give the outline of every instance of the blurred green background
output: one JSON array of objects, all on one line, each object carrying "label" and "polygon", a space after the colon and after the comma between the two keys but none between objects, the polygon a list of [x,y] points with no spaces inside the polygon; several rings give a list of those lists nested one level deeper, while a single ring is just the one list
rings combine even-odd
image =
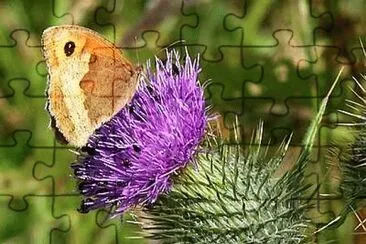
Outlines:
[{"label": "blurred green background", "polygon": [[[116,1],[4,0],[0,3],[0,243],[143,243],[147,242],[126,238],[138,235],[136,227],[125,222],[128,218],[105,221],[105,214],[101,211],[83,215],[76,212],[80,201],[69,165],[75,158],[75,154],[67,147],[54,142],[54,135],[48,127],[49,119],[45,109],[47,77],[47,69],[41,53],[40,38],[42,31],[49,26],[64,24],[76,24],[88,27],[104,35],[118,46],[136,63],[143,64],[155,55],[164,58],[164,47],[179,48],[186,45],[192,56],[201,55],[202,72],[200,78],[202,82],[209,81],[206,91],[207,99],[214,109],[222,114],[220,126],[225,137],[230,135],[234,118],[239,117],[244,142],[249,142],[251,133],[260,119],[264,120],[266,138],[275,144],[281,141],[288,133],[295,132],[288,161],[298,153],[302,138],[313,116],[317,112],[321,98],[325,95],[341,67],[345,66],[343,77],[332,95],[314,151],[313,163],[309,169],[309,182],[316,184],[325,182],[319,190],[314,209],[308,213],[314,223],[325,223],[342,211],[343,205],[337,186],[341,178],[337,165],[338,159],[346,144],[353,139],[348,128],[337,126],[337,122],[350,120],[338,114],[337,109],[344,109],[344,99],[352,96],[349,87],[355,87],[351,77],[359,77],[359,73],[365,72],[366,58],[361,54],[360,37],[365,44],[366,4],[364,0],[322,1],[318,0],[300,1],[284,0],[278,1],[200,0],[194,1],[156,0]],[[346,223],[336,230],[324,232],[314,237],[314,243],[366,243],[365,230],[357,230],[358,222],[356,217],[350,216]],[[360,218],[366,218],[366,212],[359,211]]]}]

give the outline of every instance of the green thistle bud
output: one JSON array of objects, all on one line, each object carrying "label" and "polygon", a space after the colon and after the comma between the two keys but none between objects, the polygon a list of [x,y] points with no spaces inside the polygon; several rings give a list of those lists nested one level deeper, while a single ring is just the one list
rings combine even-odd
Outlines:
[{"label": "green thistle bud", "polygon": [[308,203],[298,200],[308,188],[302,181],[302,170],[293,170],[277,177],[274,174],[283,160],[289,145],[290,139],[283,142],[275,153],[270,154],[269,146],[262,145],[262,124],[257,131],[252,143],[247,152],[243,152],[239,145],[221,145],[206,153],[197,154],[197,168],[190,167],[177,180],[170,193],[162,197],[141,216],[138,223],[143,227],[145,237],[153,239],[161,239],[165,242],[170,243],[282,243],[299,243],[307,239],[310,223],[304,216]]}]

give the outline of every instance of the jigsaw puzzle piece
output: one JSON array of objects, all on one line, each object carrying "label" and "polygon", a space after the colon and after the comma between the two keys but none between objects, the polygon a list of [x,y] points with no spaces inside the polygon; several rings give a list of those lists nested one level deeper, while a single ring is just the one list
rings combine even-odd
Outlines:
[{"label": "jigsaw puzzle piece", "polygon": [[[27,93],[36,96],[44,96],[44,92],[46,85],[46,79],[41,77],[34,71],[39,65],[39,64],[43,59],[39,46],[29,47],[30,36],[30,32],[26,30],[15,30],[10,34],[14,41],[8,45],[0,45],[0,78],[2,82],[0,82],[0,97],[12,96],[9,86],[9,81],[18,79],[21,80],[31,80],[34,82],[24,81],[28,82]],[[0,35],[0,44],[2,38]]]},{"label": "jigsaw puzzle piece", "polygon": [[[108,38],[115,40],[116,46],[126,49],[139,49],[146,46],[144,35],[149,34],[159,35],[156,41],[158,47],[167,46],[176,41],[179,40],[179,28],[176,27],[175,23],[180,15],[180,8],[184,1],[169,1],[165,0],[153,1],[140,1],[115,1],[115,4],[113,8],[105,9],[100,9],[96,12],[95,19],[100,26],[109,26],[110,31],[108,33]],[[116,22],[117,17],[120,21]]]},{"label": "jigsaw puzzle piece", "polygon": [[[343,66],[344,68],[343,76],[353,77],[359,77],[359,75],[362,71],[364,59],[363,53],[361,48],[357,48],[352,51],[356,58],[356,62],[350,61],[352,60],[340,59],[340,48],[336,47],[324,46],[315,46],[315,59],[312,60],[306,59],[299,60],[298,65],[299,77],[305,79],[311,79],[315,81],[318,85],[317,90],[319,97],[324,97],[327,93],[329,88],[334,81],[336,75]],[[343,94],[340,92],[337,86],[334,93],[339,94]],[[345,82],[344,79],[339,82],[341,83]]]},{"label": "jigsaw puzzle piece", "polygon": [[322,180],[320,177],[319,173],[314,172],[309,174],[305,177],[305,182],[313,185],[308,190],[308,196],[301,199],[307,201],[313,206],[308,211],[309,216],[311,216],[313,223],[316,224],[322,225],[328,222],[332,218],[336,217],[336,215],[330,208],[331,202],[335,200],[329,196],[327,197],[322,196],[321,190],[322,186]]},{"label": "jigsaw puzzle piece", "polygon": [[[241,104],[240,100],[243,96],[244,86],[245,82],[249,82],[258,83],[262,78],[262,66],[257,64],[252,65],[247,67],[244,65],[243,54],[241,49],[237,47],[221,47],[220,49],[226,62],[211,62],[203,60],[201,62],[202,69],[206,71],[200,77],[202,82],[208,80],[207,99],[219,109],[221,110],[229,108],[226,102],[233,100],[237,100],[237,103],[230,107],[235,107],[235,111],[241,111]],[[221,68],[224,67],[227,72],[221,72]],[[210,73],[210,77],[206,75]]]},{"label": "jigsaw puzzle piece", "polygon": [[[304,60],[310,60],[316,56],[316,50],[314,46],[295,46],[290,43],[293,38],[293,33],[289,30],[277,30],[272,34],[276,41],[272,46],[243,46],[243,55],[244,65],[248,67],[259,64],[263,66],[264,78],[268,76],[271,78],[275,77],[277,82],[285,82],[291,74],[290,72],[295,72],[299,61]],[[278,67],[272,67],[273,64],[279,64]],[[293,73],[292,76],[298,76],[298,74]],[[308,66],[301,66],[301,68],[305,68]],[[290,66],[287,68],[283,66]],[[299,92],[296,89],[295,92]]]},{"label": "jigsaw puzzle piece", "polygon": [[360,48],[360,38],[364,37],[366,34],[364,27],[366,23],[365,19],[358,16],[363,16],[365,9],[365,2],[361,1],[355,1],[350,4],[350,2],[344,1],[313,1],[317,9],[327,9],[333,18],[333,24],[327,32],[323,32],[322,35],[314,35],[315,45],[339,48],[338,59],[352,63],[356,62],[356,58],[351,51],[356,48]]},{"label": "jigsaw puzzle piece", "polygon": [[59,147],[59,148],[54,147],[52,153],[52,160],[37,160],[32,169],[33,174],[34,178],[46,185],[52,187],[48,189],[56,195],[75,194],[76,191],[75,186],[75,179],[71,176],[73,175],[73,171],[70,166],[71,163],[76,160],[76,155],[70,151],[66,148]]},{"label": "jigsaw puzzle piece", "polygon": [[[292,133],[292,139],[290,144],[294,146],[301,146],[301,142],[312,120],[314,114],[310,108],[315,105],[313,103],[315,99],[301,98],[291,102],[286,101],[284,105],[280,104],[276,104],[276,100],[271,97],[254,97],[248,98],[244,97],[242,102],[243,106],[243,110],[241,115],[239,118],[241,124],[245,124],[245,142],[249,144],[251,137],[251,132],[258,121],[263,121],[266,129],[264,133],[267,135],[264,137],[270,139],[273,144],[280,143]],[[232,121],[237,114],[233,114],[231,119],[226,117],[227,121]]]},{"label": "jigsaw puzzle piece", "polygon": [[[107,32],[109,29],[104,28],[96,22],[95,15],[100,11],[106,10],[110,11],[115,5],[117,0],[107,1],[70,1],[54,0],[52,1],[37,1],[33,2],[25,1],[6,1],[1,5],[0,16],[6,16],[6,20],[0,22],[0,34],[7,39],[5,40],[0,40],[0,45],[7,45],[14,42],[14,40],[11,34],[14,30],[21,30],[33,33],[28,44],[31,46],[40,46],[40,38],[43,30],[51,26],[69,24],[74,24],[86,26],[101,32]],[[42,9],[42,18],[40,18],[38,9]]]},{"label": "jigsaw puzzle piece", "polygon": [[[263,133],[263,140],[267,141],[271,140],[270,129],[273,124],[273,120],[273,114],[271,117],[270,111],[274,104],[275,100],[269,97],[247,98],[243,97],[233,101],[237,103],[236,107],[232,106],[235,109],[229,110],[228,109],[223,110],[229,112],[223,112],[223,124],[225,129],[228,130],[231,135],[234,135],[234,131],[236,127],[235,122],[239,120],[240,129],[241,133],[241,142],[245,145],[249,145],[252,140],[252,135],[254,130],[258,124],[259,121],[263,121],[266,128]],[[277,143],[272,140],[271,143]],[[283,139],[281,137],[281,142]]]},{"label": "jigsaw puzzle piece", "polygon": [[[60,153],[56,154],[56,147],[48,147],[34,146],[30,145],[32,135],[32,131],[19,131],[19,130],[14,133],[12,137],[6,140],[1,141],[0,150],[0,172],[1,186],[0,194],[3,195],[15,197],[18,199],[25,199],[26,196],[31,195],[54,194],[55,190],[63,187],[68,186],[73,189],[72,183],[67,184],[69,180],[59,181],[53,179],[47,182],[34,171],[34,167],[42,162],[47,162],[51,165],[57,162],[63,163],[64,167],[60,173],[60,175],[62,171],[66,179],[70,177],[64,173],[68,167],[68,163],[72,161],[71,153],[60,155]],[[57,150],[65,151],[65,148],[58,148]],[[10,201],[9,206],[14,205]]]},{"label": "jigsaw puzzle piece", "polygon": [[[280,30],[287,30],[293,32],[293,37],[291,40],[291,45],[298,46],[303,46],[314,45],[313,36],[320,32],[328,31],[331,27],[333,23],[331,13],[325,10],[320,13],[314,14],[315,10],[317,6],[311,1],[303,1],[299,2],[293,1],[288,1],[281,3],[270,1],[242,1],[244,4],[242,15],[229,14],[226,20],[230,29],[238,28],[243,29],[244,33],[243,46],[273,46],[277,44],[276,37],[272,34]],[[278,5],[285,4],[286,8]],[[278,11],[279,8],[283,11]],[[289,12],[284,12],[285,10]]]},{"label": "jigsaw puzzle piece", "polygon": [[242,45],[243,33],[242,28],[233,27],[235,28],[229,28],[230,22],[226,17],[230,14],[235,15],[233,14],[240,15],[242,12],[244,7],[242,3],[238,1],[234,4],[228,4],[225,2],[218,0],[213,1],[202,1],[197,4],[189,6],[189,5],[185,3],[189,1],[183,1],[182,9],[181,11],[183,22],[180,28],[180,39],[185,41],[188,46],[197,46],[203,48],[202,54],[202,58],[207,61],[213,61],[217,62],[224,59],[224,54],[221,52],[220,47],[238,47]]},{"label": "jigsaw puzzle piece", "polygon": [[130,244],[145,243],[140,239],[135,240],[129,238],[132,232],[137,230],[135,225],[127,224],[125,220],[129,218],[127,214],[121,218],[108,219],[108,215],[105,210],[101,210],[90,212],[86,214],[80,214],[77,210],[80,204],[81,196],[69,194],[70,195],[59,195],[55,196],[54,214],[58,216],[67,216],[70,221],[70,226],[67,232],[65,231],[58,231],[54,233],[57,240],[63,240],[64,243],[132,243]]},{"label": "jigsaw puzzle piece", "polygon": [[[272,128],[272,135],[275,140],[279,141],[290,133],[297,131],[293,135],[293,143],[300,143],[307,131],[314,117],[317,113],[321,103],[322,98],[302,97],[288,97],[284,102],[284,107],[275,107],[278,106],[283,106],[281,105],[275,105],[271,108],[270,112],[275,123],[272,124],[268,127]],[[330,115],[334,114],[334,110],[328,110],[328,108],[324,116],[324,119],[331,120],[335,122],[333,117]],[[319,141],[316,141],[315,145],[319,145]],[[287,112],[283,114],[280,112]]]},{"label": "jigsaw puzzle piece", "polygon": [[[4,110],[0,110],[1,117],[0,121],[3,121],[3,128],[0,129],[3,133],[0,134],[0,141],[6,140],[6,138],[12,140],[11,135],[13,131],[18,129],[31,131],[32,135],[30,145],[35,146],[45,146],[52,147],[53,141],[53,132],[48,128],[49,122],[49,117],[47,112],[45,109],[45,105],[46,101],[44,95],[41,96],[30,91],[31,83],[38,83],[36,82],[32,82],[26,79],[17,78],[9,81],[8,86],[9,91],[6,96],[0,99],[0,107],[4,108]],[[43,90],[44,84],[38,84]]]},{"label": "jigsaw puzzle piece", "polygon": [[0,216],[2,216],[2,220],[7,220],[0,222],[0,239],[6,243],[55,243],[59,241],[55,237],[54,233],[58,231],[67,231],[70,227],[68,216],[59,216],[54,213],[54,201],[52,196],[43,195],[37,196],[26,196],[26,203],[25,207],[22,200],[13,200],[18,203],[19,206],[15,207],[8,205],[10,197],[0,195]]},{"label": "jigsaw puzzle piece", "polygon": [[[6,20],[0,22],[0,30],[2,38],[0,40],[0,45],[12,45],[16,41],[12,34],[15,31],[23,31],[28,33],[32,33],[35,35],[29,36],[30,40],[28,40],[27,45],[32,46],[40,46],[40,37],[43,30],[51,25],[55,25],[63,23],[66,24],[72,24],[73,18],[70,14],[66,14],[60,13],[60,8],[64,9],[71,3],[66,1],[37,1],[33,2],[27,1],[6,1],[2,3],[0,10],[0,16],[6,16]],[[38,9],[43,9],[43,13],[42,18],[40,18]]]},{"label": "jigsaw puzzle piece", "polygon": [[[159,58],[164,59],[166,55],[165,54],[165,50],[163,50],[164,46],[159,43],[161,38],[161,36],[159,32],[155,31],[148,31],[141,34],[139,46],[134,50],[129,50],[128,53],[126,52],[131,58],[133,60],[139,65],[142,63],[145,64],[145,61],[150,59],[154,63],[153,58],[154,56],[158,56]],[[180,52],[182,56],[184,52]]]},{"label": "jigsaw puzzle piece", "polygon": [[131,213],[135,216],[139,214],[139,209],[132,209],[131,211],[126,213],[122,216],[115,219],[106,219],[108,216],[108,212],[105,210],[99,210],[96,214],[96,222],[99,227],[105,229],[110,228],[108,229],[114,228],[115,230],[116,243],[129,243],[134,244],[145,243],[146,241],[142,239],[141,232],[141,228],[137,225],[130,222],[134,222],[134,220],[130,214]]}]

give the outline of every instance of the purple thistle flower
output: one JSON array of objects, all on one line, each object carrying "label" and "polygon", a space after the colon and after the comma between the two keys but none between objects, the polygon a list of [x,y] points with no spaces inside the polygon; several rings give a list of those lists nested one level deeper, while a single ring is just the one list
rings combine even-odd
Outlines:
[{"label": "purple thistle flower", "polygon": [[176,174],[189,163],[196,151],[199,144],[203,137],[207,121],[203,91],[198,82],[199,66],[199,58],[191,60],[187,52],[184,64],[179,63],[179,54],[175,51],[167,52],[167,61],[164,63],[156,57],[156,73],[152,72],[149,62],[146,76],[142,77],[139,87],[131,102],[118,113],[108,122],[102,125],[89,139],[87,146],[88,153],[80,158],[78,162],[72,165],[75,176],[78,180],[79,191],[83,196],[80,211],[87,212],[94,209],[112,207],[114,216],[122,213],[130,207],[140,204],[152,204],[160,194],[169,191],[172,184],[172,176]]}]

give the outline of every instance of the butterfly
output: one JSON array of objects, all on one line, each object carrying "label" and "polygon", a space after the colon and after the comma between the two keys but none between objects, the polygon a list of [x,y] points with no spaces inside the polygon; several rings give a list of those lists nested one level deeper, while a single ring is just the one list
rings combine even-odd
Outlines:
[{"label": "butterfly", "polygon": [[116,46],[97,33],[87,28],[75,25],[61,25],[46,29],[42,35],[42,47],[48,70],[47,102],[46,106],[51,118],[50,126],[54,129],[56,137],[61,143],[66,143],[78,147],[86,146],[89,136],[103,123],[107,121],[131,100],[137,88],[139,75],[141,71],[140,67],[136,66],[126,58]]}]

